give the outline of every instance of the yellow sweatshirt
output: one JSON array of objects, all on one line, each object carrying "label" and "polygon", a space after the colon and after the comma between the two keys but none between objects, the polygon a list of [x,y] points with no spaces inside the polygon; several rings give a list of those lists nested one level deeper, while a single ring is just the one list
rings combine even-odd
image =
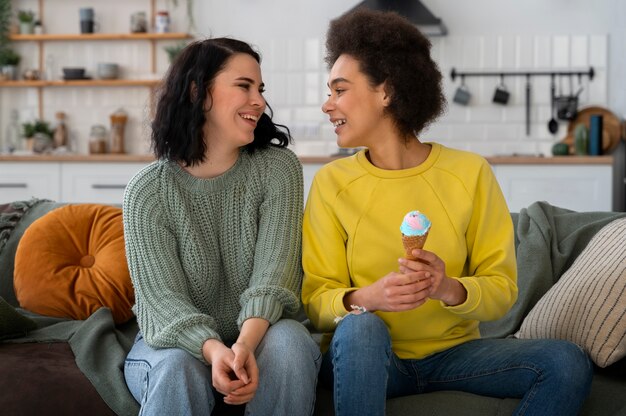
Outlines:
[{"label": "yellow sweatshirt", "polygon": [[335,319],[348,313],[343,304],[343,297],[349,291],[369,285],[393,271],[398,271],[398,259],[404,255],[399,228],[405,214],[413,210],[420,210],[431,220],[432,226],[424,249],[435,253],[445,262],[447,275],[460,281],[467,291],[465,303],[452,307],[432,299],[416,309],[404,312],[374,312],[386,322],[391,335],[394,352],[402,359],[418,359],[479,337],[478,321],[497,320],[508,311],[517,298],[517,278],[512,221],[504,198],[488,163],[478,155],[445,147],[436,143],[429,143],[433,148],[425,162],[416,167],[403,170],[385,170],[377,168],[368,161],[365,149],[351,157],[334,161],[326,165],[316,174],[308,197],[303,226],[303,258],[304,276],[302,296],[306,312],[317,329],[326,333],[321,346],[325,350],[336,326]]}]

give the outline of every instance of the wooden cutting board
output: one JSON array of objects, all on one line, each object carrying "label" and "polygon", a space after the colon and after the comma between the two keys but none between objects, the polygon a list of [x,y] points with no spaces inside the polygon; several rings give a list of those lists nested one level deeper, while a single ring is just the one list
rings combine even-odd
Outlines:
[{"label": "wooden cutting board", "polygon": [[589,130],[590,124],[591,115],[603,115],[603,123],[602,144],[603,154],[610,154],[619,144],[619,142],[622,138],[622,121],[612,112],[606,108],[598,106],[591,106],[581,109],[578,113],[575,119],[571,120],[568,125],[567,135],[561,142],[568,144],[570,149],[570,154],[575,154],[574,141],[574,130],[577,125],[583,123]]}]

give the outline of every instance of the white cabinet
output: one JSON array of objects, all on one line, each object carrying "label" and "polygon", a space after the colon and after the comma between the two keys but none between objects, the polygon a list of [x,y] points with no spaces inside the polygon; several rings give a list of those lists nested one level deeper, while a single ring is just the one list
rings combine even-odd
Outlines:
[{"label": "white cabinet", "polygon": [[546,201],[553,205],[581,212],[588,211],[611,211],[613,207],[612,195],[613,187],[613,176],[612,165],[534,165],[494,165],[493,170],[504,194],[510,211],[517,212],[536,201]]},{"label": "white cabinet", "polygon": [[307,197],[315,175],[320,168],[325,165],[323,163],[303,163],[304,196],[304,201],[306,204]]},{"label": "white cabinet", "polygon": [[64,202],[81,203],[97,203],[122,204],[125,187],[128,182],[146,163],[98,163],[88,162],[86,163],[63,163],[61,169],[61,195],[60,200]]},{"label": "white cabinet", "polygon": [[[92,161],[88,159],[68,161],[4,161],[0,159],[0,203],[29,199],[33,197],[49,199],[60,202],[121,204],[126,184],[138,171],[151,162],[152,158],[123,161]],[[517,212],[537,201],[546,201],[551,204],[576,211],[611,211],[613,207],[613,164],[504,164],[492,163],[493,170],[505,196],[510,211]],[[318,170],[324,165],[324,161],[306,161],[303,165],[305,203],[313,179]]]},{"label": "white cabinet", "polygon": [[2,162],[0,165],[0,204],[14,201],[31,199],[33,197],[58,201],[61,193],[60,186],[61,167],[59,163],[35,163],[13,162]]},{"label": "white cabinet", "polygon": [[26,200],[33,197],[68,203],[97,203],[121,205],[126,185],[135,174],[150,162],[66,162],[62,161],[12,162],[0,161],[0,204],[20,200]]}]

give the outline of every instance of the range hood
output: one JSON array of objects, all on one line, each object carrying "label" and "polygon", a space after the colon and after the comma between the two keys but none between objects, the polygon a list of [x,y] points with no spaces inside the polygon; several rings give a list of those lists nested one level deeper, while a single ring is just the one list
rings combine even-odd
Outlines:
[{"label": "range hood", "polygon": [[375,10],[384,11],[394,11],[406,18],[418,27],[423,34],[427,36],[443,36],[447,34],[447,29],[440,18],[435,17],[419,0],[364,0],[357,4],[352,10],[363,7]]}]

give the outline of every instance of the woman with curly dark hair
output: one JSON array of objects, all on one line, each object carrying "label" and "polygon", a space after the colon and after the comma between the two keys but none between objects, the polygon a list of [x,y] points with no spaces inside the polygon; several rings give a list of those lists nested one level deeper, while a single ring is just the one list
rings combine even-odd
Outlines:
[{"label": "woman with curly dark hair", "polygon": [[136,300],[134,308],[140,331],[124,365],[126,383],[145,415],[210,415],[220,396],[226,404],[245,405],[247,413],[263,415],[313,414],[317,373],[321,360],[320,351],[303,325],[287,317],[299,311],[299,297],[302,275],[300,251],[303,183],[301,166],[295,155],[286,148],[290,138],[288,130],[281,130],[267,113],[258,54],[247,44],[234,39],[222,38],[195,42],[186,47],[170,68],[160,94],[152,128],[152,144],[158,160],[140,171],[128,184],[123,204],[126,252]]},{"label": "woman with curly dark hair", "polygon": [[[322,341],[323,361],[319,380],[332,388],[336,415],[384,415],[386,398],[444,390],[458,390],[486,396],[521,398],[515,415],[576,415],[590,389],[592,369],[587,355],[576,344],[556,340],[481,339],[478,322],[501,318],[515,303],[518,290],[513,226],[507,205],[490,167],[481,156],[419,140],[420,133],[441,114],[445,106],[440,72],[430,56],[430,42],[409,22],[395,13],[358,10],[332,20],[327,36],[327,52],[329,97],[322,108],[334,126],[339,147],[366,147],[353,156],[331,162],[316,173],[307,201],[303,225],[303,303],[313,325],[326,334]],[[425,246],[405,250],[402,234],[418,235]]]}]

